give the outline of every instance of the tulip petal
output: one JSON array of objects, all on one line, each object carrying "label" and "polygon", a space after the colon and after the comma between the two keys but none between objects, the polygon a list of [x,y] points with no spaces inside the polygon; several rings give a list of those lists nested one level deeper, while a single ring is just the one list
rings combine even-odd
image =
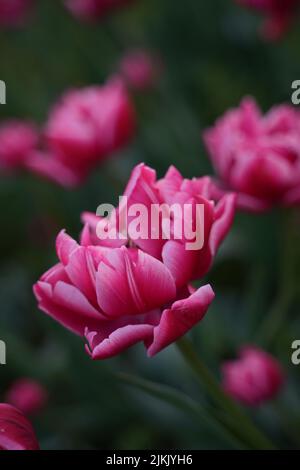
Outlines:
[{"label": "tulip petal", "polygon": [[109,337],[101,341],[96,346],[97,340],[97,333],[92,332],[92,333],[87,332],[86,337],[90,345],[90,349],[87,349],[93,359],[105,359],[116,355],[128,348],[141,341],[146,341],[153,337],[153,326],[139,324],[141,325],[128,325],[113,331],[109,336]]},{"label": "tulip petal", "polygon": [[[152,236],[150,220],[151,209],[154,204],[159,206],[164,202],[160,195],[156,185],[156,172],[142,163],[142,164],[136,166],[132,173],[129,181],[125,190],[124,196],[127,198],[127,210],[129,211],[131,206],[135,204],[143,205],[147,209],[148,217],[148,234],[147,238],[135,238],[134,243],[140,248],[156,258],[160,259],[162,248],[165,242],[160,236],[156,239]],[[134,219],[134,216],[128,217],[128,228]],[[119,211],[122,211],[122,206],[120,206]]]},{"label": "tulip petal", "polygon": [[163,200],[168,204],[172,204],[173,198],[176,193],[180,190],[181,185],[183,181],[183,178],[179,171],[172,165],[169,168],[164,178],[158,181],[156,185],[161,195]]},{"label": "tulip petal", "polygon": [[39,445],[31,424],[19,410],[9,404],[0,403],[0,450],[6,450],[17,451],[24,450],[39,450]]},{"label": "tulip petal", "polygon": [[199,289],[189,297],[185,299],[177,301],[172,305],[170,309],[166,309],[162,314],[160,324],[154,328],[154,337],[153,341],[148,347],[148,356],[152,357],[164,348],[181,337],[203,318],[209,306],[214,298],[214,293],[210,285],[205,285]]},{"label": "tulip petal", "polygon": [[236,201],[236,194],[228,194],[221,199],[217,205],[215,209],[215,220],[212,226],[209,238],[209,247],[211,252],[213,256],[215,256],[218,248],[228,233],[232,225],[235,213]]},{"label": "tulip petal", "polygon": [[165,304],[174,298],[176,292],[175,283],[169,270],[158,260],[139,250],[122,248],[109,251],[104,261],[100,263],[98,270],[96,285],[98,302],[101,310],[111,317],[116,317],[122,315],[137,314],[153,310]]},{"label": "tulip petal", "polygon": [[162,252],[162,257],[164,265],[168,268],[172,275],[176,283],[176,287],[181,287],[189,282],[192,277],[193,272],[195,267],[195,252],[191,250],[187,250],[184,244],[174,240],[168,240],[164,246]]},{"label": "tulip petal", "polygon": [[78,248],[78,246],[77,242],[68,235],[65,230],[61,230],[56,239],[56,251],[59,259],[63,265],[67,265],[69,261],[70,254],[76,249]]},{"label": "tulip petal", "polygon": [[53,182],[58,184],[63,187],[69,188],[73,188],[79,185],[85,177],[85,175],[82,171],[81,174],[77,173],[70,168],[63,164],[58,158],[53,155],[45,155],[37,151],[28,156],[25,163],[26,168],[30,170],[34,173]]},{"label": "tulip petal", "polygon": [[92,306],[79,290],[74,287],[63,282],[58,282],[53,290],[51,285],[39,280],[33,287],[35,296],[38,300],[40,309],[74,333],[82,336],[87,326],[91,327],[98,328],[101,323],[100,321],[106,318]]}]

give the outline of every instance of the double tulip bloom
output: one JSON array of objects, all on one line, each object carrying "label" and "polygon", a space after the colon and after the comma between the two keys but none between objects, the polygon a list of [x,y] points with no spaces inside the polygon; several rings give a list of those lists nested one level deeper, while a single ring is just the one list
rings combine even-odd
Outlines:
[{"label": "double tulip bloom", "polygon": [[19,410],[12,406],[4,403],[0,403],[0,450],[20,451],[23,450],[39,450],[39,445],[31,424]]},{"label": "double tulip bloom", "polygon": [[0,170],[8,170],[27,169],[39,175],[66,187],[72,187],[80,184],[97,165],[114,152],[124,146],[133,137],[135,129],[135,111],[122,80],[114,79],[103,86],[95,86],[67,92],[51,112],[42,136],[40,136],[36,128],[29,123],[17,121],[11,121],[4,124],[0,127]]},{"label": "double tulip bloom", "polygon": [[283,105],[272,108],[267,114],[263,115],[253,99],[246,97],[238,108],[230,110],[216,122],[215,126],[205,131],[204,140],[216,171],[219,177],[218,189],[220,193],[225,190],[235,191],[238,195],[238,208],[259,212],[269,209],[275,205],[291,206],[300,204],[300,112],[290,105]]},{"label": "double tulip bloom", "polygon": [[296,11],[300,4],[299,0],[235,0],[240,4],[258,11],[262,13],[266,18],[263,24],[262,31],[263,37],[268,40],[274,40],[280,38],[286,31],[289,27],[296,14]]},{"label": "double tulip bloom", "polygon": [[34,287],[34,292],[39,304],[39,308],[72,331],[87,338],[87,350],[94,360],[108,358],[141,341],[145,344],[149,357],[154,355],[183,335],[202,319],[214,297],[213,289],[208,285],[195,289],[188,284],[191,280],[201,278],[209,270],[219,245],[229,230],[234,216],[235,197],[227,194],[216,205],[211,199],[211,181],[207,178],[185,180],[175,168],[171,168],[163,179],[157,180],[154,171],[142,164],[136,167],[132,174],[125,192],[128,199],[128,206],[138,203],[148,207],[154,203],[177,203],[203,204],[205,211],[205,239],[202,249],[193,251],[185,250],[184,240],[166,240],[161,237],[157,239],[115,240],[103,243],[96,237],[95,226],[99,219],[95,215],[83,214],[84,226],[80,245],[63,231],[57,237],[56,247],[59,263],[44,274]]},{"label": "double tulip bloom", "polygon": [[14,171],[25,167],[28,158],[38,145],[39,137],[38,131],[33,124],[26,122],[16,120],[12,120],[0,125],[0,171]]},{"label": "double tulip bloom", "polygon": [[71,12],[75,16],[82,20],[86,20],[91,21],[101,18],[105,15],[118,8],[125,6],[134,0],[65,0],[65,5]]},{"label": "double tulip bloom", "polygon": [[284,375],[281,367],[277,360],[267,353],[255,347],[245,347],[240,351],[238,359],[224,363],[222,370],[223,378],[223,387],[225,391],[235,399],[244,404],[250,406],[257,406],[276,397],[282,386],[284,381]]}]

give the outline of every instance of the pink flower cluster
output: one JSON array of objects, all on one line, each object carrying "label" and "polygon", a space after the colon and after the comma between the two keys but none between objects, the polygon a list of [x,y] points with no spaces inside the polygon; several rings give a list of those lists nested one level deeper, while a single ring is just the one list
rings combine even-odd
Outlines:
[{"label": "pink flower cluster", "polygon": [[202,319],[214,297],[211,286],[206,285],[196,290],[188,286],[191,280],[203,277],[209,269],[219,246],[229,230],[233,219],[235,207],[235,196],[226,194],[216,205],[211,199],[211,182],[209,178],[185,180],[175,168],[171,168],[163,179],[157,180],[154,170],[143,165],[138,165],[134,170],[125,191],[129,204],[136,203],[143,204],[147,207],[154,203],[176,203],[183,204],[187,201],[195,206],[198,202],[205,206],[205,244],[201,251],[187,251],[182,240],[147,239],[135,240],[135,244],[126,239],[121,247],[119,241],[104,245],[96,238],[95,225],[98,219],[90,214],[84,214],[83,218],[86,222],[79,245],[63,231],[57,237],[56,247],[59,263],[44,274],[34,287],[34,293],[42,310],[74,332],[85,337],[88,343],[88,351],[93,359],[104,359],[115,355],[138,342],[143,341],[151,357],[183,335]]},{"label": "pink flower cluster", "polygon": [[223,387],[227,393],[237,400],[244,404],[252,406],[256,406],[275,397],[278,393],[284,382],[284,375],[280,365],[271,355],[255,347],[244,347],[240,352],[238,359],[224,363],[222,370],[223,374]]},{"label": "pink flower cluster", "polygon": [[0,169],[11,169],[25,168],[66,187],[72,187],[82,183],[92,169],[115,151],[123,147],[133,137],[135,129],[135,111],[124,84],[118,79],[114,79],[102,86],[95,86],[67,92],[51,111],[43,133],[41,137],[35,127],[28,123],[13,121],[3,124],[0,128]]},{"label": "pink flower cluster", "polygon": [[204,140],[216,171],[220,179],[219,190],[229,190],[238,193],[238,208],[254,211],[264,211],[275,205],[291,206],[300,204],[300,114],[298,110],[288,105],[283,105],[272,108],[264,117],[253,99],[247,98],[242,101],[240,107],[228,111],[216,122],[215,126],[205,131]]},{"label": "pink flower cluster", "polygon": [[263,37],[268,40],[275,40],[281,37],[289,27],[296,14],[300,3],[299,0],[235,0],[240,4],[258,11],[265,15],[266,19],[263,24],[262,31]]}]

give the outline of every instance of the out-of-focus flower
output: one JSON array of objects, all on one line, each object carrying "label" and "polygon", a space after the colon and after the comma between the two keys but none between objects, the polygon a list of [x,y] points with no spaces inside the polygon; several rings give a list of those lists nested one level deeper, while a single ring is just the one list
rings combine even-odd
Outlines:
[{"label": "out-of-focus flower", "polygon": [[37,413],[44,408],[47,402],[48,398],[48,394],[45,388],[38,382],[27,378],[23,378],[15,381],[8,390],[6,394],[6,402],[14,406],[27,415],[32,415]]},{"label": "out-of-focus flower", "polygon": [[279,392],[284,382],[284,375],[280,365],[277,360],[267,353],[255,347],[243,347],[240,352],[238,359],[225,362],[222,367],[223,383],[224,390],[235,399],[249,406],[256,406],[266,401],[273,399]]},{"label": "out-of-focus flower", "polygon": [[21,26],[25,23],[32,8],[33,4],[33,0],[0,0],[0,26],[9,27],[17,27]]},{"label": "out-of-focus flower", "polygon": [[300,115],[298,110],[288,105],[283,105],[272,108],[264,117],[252,98],[245,98],[239,108],[230,110],[216,122],[215,126],[204,132],[204,140],[216,171],[221,180],[219,187],[220,193],[224,190],[235,191],[238,195],[238,208],[254,211],[264,211],[275,205],[298,205],[300,201]]},{"label": "out-of-focus flower", "polygon": [[38,141],[38,132],[33,124],[21,121],[12,120],[2,123],[0,126],[0,170],[16,170],[24,167],[29,154],[37,147]]},{"label": "out-of-focus flower", "polygon": [[27,167],[33,171],[65,186],[74,186],[82,182],[93,168],[101,161],[126,144],[133,136],[135,128],[135,111],[125,88],[120,80],[115,79],[103,86],[96,86],[67,92],[53,109],[45,129],[46,151],[39,151],[33,152],[27,162]]},{"label": "out-of-focus flower", "polygon": [[155,86],[160,74],[161,66],[158,59],[154,57],[154,55],[147,51],[142,49],[134,49],[129,51],[125,54],[120,62],[119,69],[120,74],[131,88],[138,90],[146,90]]},{"label": "out-of-focus flower", "polygon": [[1,403],[0,406],[0,450],[11,450],[15,451],[20,450],[39,450],[39,445],[31,424],[19,410],[12,406],[7,404]]},{"label": "out-of-focus flower", "polygon": [[[175,167],[171,166],[164,178],[157,180],[155,171],[143,164],[139,164],[134,169],[127,185],[124,195],[127,201],[127,217],[132,204],[142,204],[150,215],[154,204],[168,206],[165,216],[169,217],[172,208],[179,206],[182,210],[179,215],[172,215],[176,221],[170,230],[174,232],[176,226],[182,228],[182,239],[172,236],[168,239],[162,235],[163,217],[160,222],[159,233],[153,236],[153,229],[149,220],[147,234],[133,240],[134,244],[147,253],[163,262],[171,272],[178,287],[183,286],[192,280],[203,277],[210,268],[219,246],[230,230],[234,217],[236,195],[228,194],[222,197],[217,204],[213,200],[214,185],[209,177],[185,179]],[[81,218],[86,225],[80,242],[85,245],[93,244],[104,245],[103,241],[96,237],[96,229],[100,219],[91,213],[84,213]],[[184,225],[187,217],[190,221],[192,226],[197,228],[199,233],[203,228],[203,245],[190,250],[186,248],[187,239],[184,235]],[[200,223],[199,206],[202,205],[204,221]],[[111,246],[119,245],[123,240],[112,240]],[[187,216],[185,210],[190,204],[191,212]],[[120,217],[122,210],[121,206],[118,210]],[[122,243],[130,243],[130,233],[128,240]],[[105,244],[109,247],[109,240],[105,240]],[[192,238],[188,242],[196,242]],[[130,217],[127,218],[130,224]]]},{"label": "out-of-focus flower", "polygon": [[134,0],[65,0],[65,4],[67,8],[71,11],[71,13],[80,19],[83,20],[93,21],[98,19],[118,8],[125,6]]},{"label": "out-of-focus flower", "polygon": [[[164,179],[157,181],[155,171],[141,164],[134,169],[125,192],[128,214],[121,203],[117,211],[121,218],[129,216],[127,222],[132,223],[131,211],[136,203],[152,216],[152,208],[158,209],[157,205],[171,208],[176,202],[179,209],[187,206],[191,209],[189,214],[176,212],[177,224],[188,223],[193,226],[200,205],[204,211],[199,230],[203,229],[203,244],[194,250],[187,249],[187,239],[185,231],[179,239],[164,239],[158,226],[153,233],[153,226],[147,218],[147,232],[140,237],[99,241],[96,236],[96,224],[108,221],[87,213],[83,216],[85,223],[80,245],[62,231],[57,238],[56,250],[60,262],[43,275],[33,288],[40,309],[77,334],[85,336],[88,342],[88,351],[94,359],[104,359],[115,355],[139,341],[143,341],[150,357],[182,336],[203,318],[214,296],[212,289],[209,284],[196,290],[188,286],[190,280],[201,277],[208,271],[220,243],[228,232],[232,222],[235,205],[235,196],[227,195],[217,204],[210,200],[211,182],[209,178],[185,180],[175,168],[171,167]],[[167,221],[164,216],[160,223]]]},{"label": "out-of-focus flower", "polygon": [[235,0],[240,4],[258,11],[266,16],[262,29],[262,34],[265,39],[270,40],[275,40],[281,37],[289,27],[297,12],[300,3],[299,0]]}]

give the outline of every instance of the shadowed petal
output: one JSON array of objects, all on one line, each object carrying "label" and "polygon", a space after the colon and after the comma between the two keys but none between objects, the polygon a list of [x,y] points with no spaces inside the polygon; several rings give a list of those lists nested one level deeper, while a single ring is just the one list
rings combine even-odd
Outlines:
[{"label": "shadowed petal", "polygon": [[186,333],[203,318],[209,306],[214,298],[214,293],[210,285],[205,285],[199,289],[189,297],[175,302],[170,309],[164,310],[159,325],[154,328],[154,337],[153,341],[148,348],[148,356],[153,356],[164,348],[178,339]]}]

